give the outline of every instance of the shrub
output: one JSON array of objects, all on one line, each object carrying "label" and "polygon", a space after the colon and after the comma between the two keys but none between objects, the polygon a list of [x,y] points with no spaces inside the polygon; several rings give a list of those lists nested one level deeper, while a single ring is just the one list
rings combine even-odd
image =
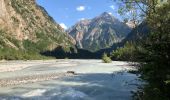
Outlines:
[{"label": "shrub", "polygon": [[106,63],[111,63],[112,61],[110,57],[109,58],[105,52],[102,57],[103,62]]}]

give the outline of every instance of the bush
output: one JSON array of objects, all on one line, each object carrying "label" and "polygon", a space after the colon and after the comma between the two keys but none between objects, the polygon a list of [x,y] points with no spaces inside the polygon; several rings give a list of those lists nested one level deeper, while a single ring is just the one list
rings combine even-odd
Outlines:
[{"label": "bush", "polygon": [[[146,51],[141,45],[141,43],[130,42],[126,42],[124,46],[122,47],[117,48],[117,49],[112,51],[110,55],[110,56],[112,60],[127,61],[138,62],[138,61],[143,59],[143,56],[142,54]],[[142,56],[140,56],[141,54]]]},{"label": "bush", "polygon": [[111,63],[112,61],[110,57],[109,58],[105,52],[102,57],[103,62],[106,63]]},{"label": "bush", "polygon": [[21,50],[17,50],[10,48],[0,48],[0,60],[4,60],[2,59],[9,60],[41,60],[48,59],[52,59],[52,57],[48,57],[40,55],[38,52],[33,52]]}]

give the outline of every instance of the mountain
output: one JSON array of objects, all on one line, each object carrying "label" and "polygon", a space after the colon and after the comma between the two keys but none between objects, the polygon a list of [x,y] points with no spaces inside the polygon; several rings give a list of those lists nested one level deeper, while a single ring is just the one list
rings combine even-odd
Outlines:
[{"label": "mountain", "polygon": [[19,52],[24,51],[24,53],[29,52],[36,52],[38,53],[47,50],[52,50],[59,46],[61,46],[67,50],[68,51],[70,51],[66,49],[69,48],[74,45],[74,40],[71,36],[64,32],[60,25],[55,22],[52,17],[50,17],[44,8],[36,4],[36,0],[0,0],[0,53],[0,57],[2,60],[5,55],[6,57],[5,53],[3,56],[3,53],[8,51],[8,50],[12,49]]},{"label": "mountain", "polygon": [[102,56],[103,53],[107,53],[109,54],[115,50],[120,49],[118,48],[123,47],[125,46],[127,42],[132,43],[134,45],[139,45],[141,42],[146,40],[147,36],[148,36],[150,31],[148,26],[146,22],[147,21],[143,21],[143,22],[133,29],[132,30],[121,42],[115,43],[110,47],[108,48],[102,49],[96,52],[95,51],[96,55],[101,56]]},{"label": "mountain", "polygon": [[111,46],[115,43],[117,43],[124,39],[128,34],[131,30],[131,28],[129,27],[124,23],[120,21],[113,16],[106,12],[105,12],[98,16],[90,20],[82,20],[77,23],[67,31],[69,35],[70,34],[76,41],[76,44],[78,48],[80,48],[95,52],[96,51],[102,49],[107,48]]},{"label": "mountain", "polygon": [[140,24],[130,32],[124,40],[122,40],[122,43],[126,43],[127,41],[132,42],[137,42],[142,40],[146,38],[150,31],[148,26],[146,22],[147,21],[144,21]]},{"label": "mountain", "polygon": [[134,27],[135,29],[136,24],[135,26],[135,21],[131,20],[127,20],[129,21],[125,22],[127,26],[128,26],[133,29]]}]

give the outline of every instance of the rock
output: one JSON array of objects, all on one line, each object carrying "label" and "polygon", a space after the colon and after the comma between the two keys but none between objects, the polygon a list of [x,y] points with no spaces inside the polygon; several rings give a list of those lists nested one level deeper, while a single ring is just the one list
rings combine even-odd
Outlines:
[{"label": "rock", "polygon": [[71,74],[75,75],[77,74],[73,71],[67,71],[67,74]]}]

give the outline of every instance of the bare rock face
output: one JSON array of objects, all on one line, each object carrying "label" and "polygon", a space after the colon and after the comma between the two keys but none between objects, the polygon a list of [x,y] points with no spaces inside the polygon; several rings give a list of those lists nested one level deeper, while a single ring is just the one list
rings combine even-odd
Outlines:
[{"label": "bare rock face", "polygon": [[67,31],[76,41],[76,45],[80,48],[88,50],[93,52],[98,50],[106,48],[111,46],[115,43],[119,42],[126,37],[131,30],[132,29],[125,24],[126,23],[121,22],[117,19],[108,13],[106,12],[105,12],[101,14],[101,15],[94,18],[90,20],[82,20],[80,21],[75,25]]},{"label": "bare rock face", "polygon": [[[33,43],[37,45],[41,44],[43,47],[43,49],[53,49],[60,45],[60,46],[67,47],[73,45],[74,41],[68,34],[64,32],[60,25],[55,22],[52,17],[51,18],[45,10],[45,9],[38,5],[37,5],[35,0],[0,0],[0,32],[1,36],[0,37],[0,41],[4,44],[0,44],[1,49],[2,48],[6,46],[11,47],[17,49],[25,49],[24,45],[26,41],[27,42]],[[13,42],[16,41],[18,42]]]},{"label": "bare rock face", "polygon": [[68,33],[72,36],[72,38],[73,36],[76,41],[76,43],[79,48],[83,48],[82,41],[86,32],[88,32],[88,30],[89,26],[87,25],[89,25],[91,21],[89,20],[83,20],[81,21],[74,26],[70,29],[69,28]]},{"label": "bare rock face", "polygon": [[134,29],[136,26],[134,21],[131,20],[127,22],[126,25],[127,25],[131,28]]}]

